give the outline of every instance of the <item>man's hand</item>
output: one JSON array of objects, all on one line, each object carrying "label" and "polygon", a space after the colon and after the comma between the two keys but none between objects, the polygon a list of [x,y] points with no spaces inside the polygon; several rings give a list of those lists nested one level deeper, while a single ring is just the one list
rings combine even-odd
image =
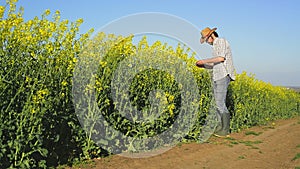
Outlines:
[{"label": "man's hand", "polygon": [[212,69],[214,65],[214,63],[208,63],[203,60],[199,60],[196,62],[196,66],[201,68]]},{"label": "man's hand", "polygon": [[202,68],[206,68],[204,66],[205,62],[203,60],[199,60],[196,62],[196,66]]}]

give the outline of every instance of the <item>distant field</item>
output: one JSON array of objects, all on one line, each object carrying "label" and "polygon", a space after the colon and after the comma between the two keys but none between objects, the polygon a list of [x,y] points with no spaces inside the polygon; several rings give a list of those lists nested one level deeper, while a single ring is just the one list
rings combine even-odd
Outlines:
[{"label": "distant field", "polygon": [[300,86],[296,87],[292,86],[294,87],[288,86],[285,88],[296,90],[294,91],[300,92]]}]

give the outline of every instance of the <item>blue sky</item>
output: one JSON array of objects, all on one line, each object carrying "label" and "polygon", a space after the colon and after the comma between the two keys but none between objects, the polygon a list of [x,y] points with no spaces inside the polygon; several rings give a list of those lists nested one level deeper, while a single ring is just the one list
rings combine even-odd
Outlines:
[{"label": "blue sky", "polygon": [[[290,86],[300,86],[300,44],[298,41],[300,38],[300,18],[300,1],[294,0],[255,0],[247,1],[229,0],[225,1],[219,0],[212,1],[182,0],[129,0],[125,1],[109,0],[104,1],[96,0],[62,0],[20,0],[16,5],[25,7],[24,19],[31,19],[36,16],[40,16],[46,9],[50,9],[52,14],[57,10],[60,10],[62,19],[66,19],[73,21],[83,17],[84,22],[80,28],[81,34],[92,28],[96,30],[113,21],[122,17],[137,13],[146,12],[161,12],[177,16],[184,19],[196,26],[200,30],[205,27],[217,27],[220,37],[224,37],[230,42],[233,54],[234,63],[238,73],[245,71],[249,73],[255,74],[256,78],[275,85]],[[5,5],[4,0],[1,0],[1,5]]]}]

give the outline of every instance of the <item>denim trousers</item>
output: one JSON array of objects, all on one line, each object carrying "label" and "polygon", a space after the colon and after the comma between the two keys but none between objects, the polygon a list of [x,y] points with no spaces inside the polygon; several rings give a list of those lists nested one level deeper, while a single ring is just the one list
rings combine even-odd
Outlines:
[{"label": "denim trousers", "polygon": [[[229,112],[226,106],[226,101],[227,91],[230,81],[230,77],[228,76],[225,77],[219,80],[215,81],[214,82],[213,87],[214,91],[214,95],[216,104],[217,112],[217,117],[218,121],[223,123],[222,119],[222,115],[223,117],[224,113],[228,113],[229,116]],[[227,123],[229,123],[228,121]]]}]

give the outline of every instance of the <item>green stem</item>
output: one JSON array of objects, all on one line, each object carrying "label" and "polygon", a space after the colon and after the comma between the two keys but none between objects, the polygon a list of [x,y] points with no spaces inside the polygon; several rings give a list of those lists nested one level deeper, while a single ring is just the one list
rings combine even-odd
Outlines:
[{"label": "green stem", "polygon": [[22,83],[21,87],[19,89],[16,94],[13,98],[12,100],[11,98],[11,100],[5,111],[6,112],[7,112],[11,105],[19,94],[20,94],[24,85],[24,83]]}]

